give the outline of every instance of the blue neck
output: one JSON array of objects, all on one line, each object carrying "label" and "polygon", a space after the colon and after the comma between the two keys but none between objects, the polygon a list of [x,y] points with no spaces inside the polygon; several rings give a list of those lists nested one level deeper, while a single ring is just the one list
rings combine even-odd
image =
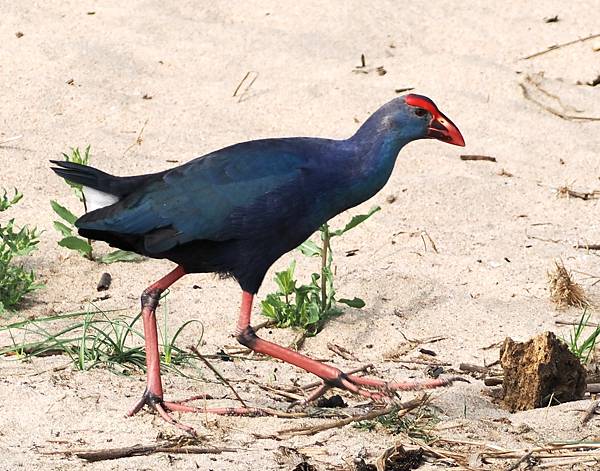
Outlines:
[{"label": "blue neck", "polygon": [[347,201],[353,206],[359,204],[375,195],[387,182],[393,170],[396,159],[402,147],[414,139],[406,138],[393,129],[386,129],[378,118],[374,115],[347,141],[353,148],[353,157],[355,161],[354,173],[349,190],[350,199]]}]

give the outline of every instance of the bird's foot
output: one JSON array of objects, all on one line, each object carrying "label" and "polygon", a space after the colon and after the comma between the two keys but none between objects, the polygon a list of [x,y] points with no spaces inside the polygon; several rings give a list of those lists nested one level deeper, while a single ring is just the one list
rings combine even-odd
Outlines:
[{"label": "bird's foot", "polygon": [[127,414],[128,418],[134,415],[138,412],[146,405],[151,409],[157,412],[160,417],[168,423],[180,429],[193,436],[197,435],[194,428],[180,422],[171,415],[175,412],[185,412],[235,416],[263,416],[267,414],[264,409],[252,407],[199,407],[188,405],[192,401],[212,399],[212,397],[206,394],[194,396],[183,400],[173,401],[164,401],[162,397],[146,390],[140,399]]},{"label": "bird's foot", "polygon": [[172,412],[186,412],[191,411],[188,409],[196,409],[185,405],[184,403],[204,396],[193,397],[186,401],[176,402],[167,402],[163,400],[162,395],[158,395],[146,389],[138,402],[128,411],[127,416],[130,417],[134,415],[142,409],[146,405],[151,409],[157,412],[160,417],[168,423],[184,431],[194,437],[197,435],[194,428],[180,422],[172,416]]},{"label": "bird's foot", "polygon": [[370,399],[375,402],[390,402],[394,400],[397,391],[413,391],[438,388],[448,386],[457,381],[469,382],[467,380],[458,376],[443,378],[401,382],[390,382],[375,378],[358,376],[353,374],[347,374],[339,370],[339,373],[334,377],[321,377],[322,381],[321,385],[298,405],[306,405],[316,400],[324,395],[329,389],[336,388],[346,390],[354,394]]}]

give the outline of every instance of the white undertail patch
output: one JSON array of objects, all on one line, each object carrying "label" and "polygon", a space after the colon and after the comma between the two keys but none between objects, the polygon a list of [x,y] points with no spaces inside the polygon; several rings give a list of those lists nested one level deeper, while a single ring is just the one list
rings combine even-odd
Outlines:
[{"label": "white undertail patch", "polygon": [[88,213],[97,209],[112,205],[113,204],[120,200],[117,196],[94,189],[89,187],[84,186],[82,187],[86,202],[87,209]]}]

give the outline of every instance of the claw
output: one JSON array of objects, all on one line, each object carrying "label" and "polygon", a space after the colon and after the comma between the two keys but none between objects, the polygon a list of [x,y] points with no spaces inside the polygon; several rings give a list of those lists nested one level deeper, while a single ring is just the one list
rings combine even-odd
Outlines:
[{"label": "claw", "polygon": [[345,390],[357,395],[370,399],[375,402],[382,402],[389,403],[396,399],[396,393],[399,391],[414,391],[448,386],[457,381],[470,382],[466,379],[458,376],[418,381],[396,382],[389,382],[374,378],[356,376],[352,374],[347,374],[340,371],[334,378],[326,378],[322,379],[321,384],[310,396],[303,400],[291,404],[290,407],[299,406],[305,406],[323,396],[327,391],[334,387]]},{"label": "claw", "polygon": [[172,403],[165,403],[161,397],[152,393],[148,390],[146,390],[141,397],[127,414],[128,418],[134,415],[138,412],[146,405],[157,412],[161,417],[164,420],[168,423],[180,429],[194,437],[198,435],[193,427],[181,423],[172,416],[171,413],[177,411],[177,407],[172,407]]}]

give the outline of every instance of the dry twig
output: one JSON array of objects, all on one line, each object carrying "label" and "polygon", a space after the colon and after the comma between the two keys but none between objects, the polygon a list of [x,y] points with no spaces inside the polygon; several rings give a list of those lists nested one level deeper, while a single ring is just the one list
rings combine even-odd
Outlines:
[{"label": "dry twig", "polygon": [[[555,324],[560,325],[565,325],[576,326],[580,324],[580,321],[576,321],[566,320],[557,319],[556,321],[555,319]],[[600,324],[595,323],[591,322],[586,322],[585,326],[590,327],[599,327],[600,325]]]},{"label": "dry twig", "polygon": [[578,249],[595,250],[600,250],[600,244],[578,244],[574,247]]},{"label": "dry twig", "polygon": [[427,251],[427,246],[425,238],[430,242],[432,248],[435,253],[439,253],[435,243],[426,230],[422,230],[420,234],[421,238],[423,242],[425,251]]},{"label": "dry twig", "polygon": [[581,419],[581,424],[584,425],[589,421],[596,412],[597,409],[600,404],[600,400],[594,400],[585,411]]},{"label": "dry twig", "polygon": [[356,361],[357,359],[352,353],[343,347],[333,343],[328,342],[327,344],[327,348],[336,354],[345,359],[348,360]]},{"label": "dry twig", "polygon": [[519,467],[521,463],[522,463],[528,460],[532,457],[533,451],[529,451],[526,453],[515,462],[506,469],[506,471],[513,471]]},{"label": "dry twig", "polygon": [[472,364],[466,363],[460,363],[459,368],[461,371],[479,373],[483,374],[487,374],[490,370],[490,368],[489,367]]},{"label": "dry twig", "polygon": [[460,155],[460,159],[463,161],[482,161],[497,162],[497,160],[495,157],[484,155],[474,155],[466,154],[464,155]]},{"label": "dry twig", "polygon": [[594,190],[583,192],[573,190],[566,185],[557,188],[557,196],[560,197],[567,198],[571,197],[578,198],[583,200],[587,200],[600,198],[600,190]]},{"label": "dry twig", "polygon": [[571,45],[578,43],[583,42],[600,37],[600,34],[594,34],[586,37],[551,46],[539,52],[529,55],[525,57],[521,58],[521,60],[526,60],[534,58],[552,51]]},{"label": "dry twig", "polygon": [[103,461],[135,456],[149,455],[155,453],[190,454],[219,454],[225,452],[236,452],[241,450],[233,448],[208,448],[193,446],[183,446],[171,443],[160,443],[152,445],[136,445],[128,447],[113,448],[96,450],[70,450],[47,452],[42,452],[42,454],[50,455],[61,454],[68,456],[74,455],[89,462]]},{"label": "dry twig", "polygon": [[134,143],[129,146],[123,153],[123,157],[133,148],[137,145],[141,147],[142,141],[143,143],[142,135],[149,120],[147,119],[144,123],[138,134]]},{"label": "dry twig", "polygon": [[239,96],[238,103],[240,103],[248,92],[257,79],[259,75],[259,73],[255,71],[248,71],[236,88],[232,96],[234,97],[238,96],[238,93],[245,81],[252,77],[247,85]]},{"label": "dry twig", "polygon": [[280,434],[295,436],[300,435],[312,435],[322,431],[328,430],[334,428],[339,428],[354,422],[361,421],[371,420],[390,413],[399,408],[398,417],[402,417],[412,410],[425,404],[429,399],[429,395],[423,395],[422,397],[397,405],[391,405],[379,410],[374,411],[364,414],[353,416],[343,419],[315,426],[286,429],[279,431]]},{"label": "dry twig", "polygon": [[195,346],[191,346],[190,349],[218,378],[231,390],[243,407],[247,407],[246,403],[243,400],[239,395],[235,389],[227,379],[206,359],[198,350]]}]

